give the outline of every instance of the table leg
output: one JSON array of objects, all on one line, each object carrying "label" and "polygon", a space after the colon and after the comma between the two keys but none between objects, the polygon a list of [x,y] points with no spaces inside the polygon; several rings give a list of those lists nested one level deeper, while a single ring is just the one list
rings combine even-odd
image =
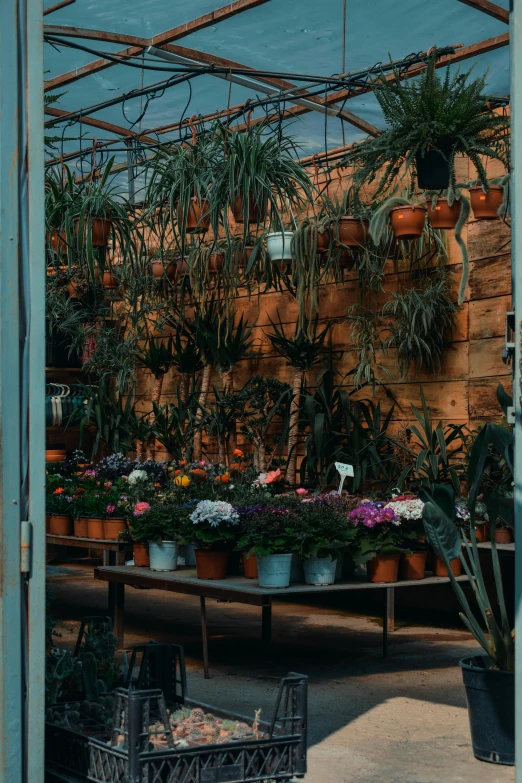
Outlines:
[{"label": "table leg", "polygon": [[386,658],[388,654],[388,632],[392,632],[395,630],[394,619],[394,587],[387,587],[384,592],[383,631],[383,658]]},{"label": "table leg", "polygon": [[210,679],[209,669],[208,648],[207,618],[206,617],[206,607],[205,596],[200,596],[200,609],[201,617],[202,637],[203,655],[204,673],[204,679]]},{"label": "table leg", "polygon": [[271,641],[272,629],[272,606],[270,601],[268,604],[262,604],[262,640],[267,642]]},{"label": "table leg", "polygon": [[[123,649],[124,629],[124,597],[125,585],[108,581],[108,604],[109,614],[112,619],[113,625],[113,633],[119,640],[119,649]],[[124,564],[124,553],[108,551],[104,551],[104,561],[107,554],[108,565],[120,565]]]}]

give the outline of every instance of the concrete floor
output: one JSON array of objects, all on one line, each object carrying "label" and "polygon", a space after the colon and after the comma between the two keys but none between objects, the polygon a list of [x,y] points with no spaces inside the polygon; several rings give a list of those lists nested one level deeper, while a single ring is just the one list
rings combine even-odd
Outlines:
[{"label": "concrete floor", "polygon": [[[291,670],[309,675],[309,769],[304,783],[476,783],[506,783],[514,781],[514,769],[478,762],[472,755],[465,697],[458,660],[478,651],[470,635],[461,629],[458,618],[429,616],[430,626],[419,625],[419,615],[399,611],[398,630],[392,635],[389,659],[381,659],[381,629],[376,606],[365,607],[365,614],[347,610],[342,602],[317,600],[313,603],[279,602],[274,606],[273,641],[268,647],[260,642],[260,609],[239,605],[207,601],[212,679],[203,680],[200,640],[199,600],[195,597],[126,588],[125,647],[152,639],[182,643],[186,650],[190,696],[252,716],[261,706],[263,718],[270,716],[279,677]],[[91,562],[54,564],[49,570],[49,586],[55,597],[51,604],[51,614],[62,623],[62,643],[72,645],[82,615],[106,613],[106,585],[93,579]]]}]

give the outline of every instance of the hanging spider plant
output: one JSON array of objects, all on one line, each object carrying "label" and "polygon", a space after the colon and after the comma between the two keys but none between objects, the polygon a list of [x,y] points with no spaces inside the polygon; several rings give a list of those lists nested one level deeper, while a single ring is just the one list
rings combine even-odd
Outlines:
[{"label": "hanging spider plant", "polygon": [[383,325],[382,315],[373,309],[360,304],[354,304],[347,308],[345,321],[351,325],[350,344],[350,349],[357,353],[357,363],[353,377],[354,388],[358,389],[367,384],[371,386],[374,395],[377,382],[376,372],[380,370],[389,376],[390,374],[386,367],[377,362],[377,351],[384,350],[386,346],[381,336]]},{"label": "hanging spider plant", "polygon": [[49,258],[47,262],[53,264],[62,263],[62,256],[67,256],[68,240],[66,233],[66,219],[80,192],[81,188],[76,183],[71,171],[67,166],[63,165],[61,169],[55,168],[47,168],[45,178],[45,215],[46,237],[46,248]]},{"label": "hanging spider plant", "polygon": [[317,316],[311,324],[305,323],[301,329],[297,324],[294,337],[287,336],[278,312],[279,324],[269,320],[274,331],[266,335],[277,354],[286,359],[288,365],[294,368],[294,372],[288,441],[288,459],[286,477],[291,485],[295,484],[296,474],[298,429],[301,393],[306,374],[309,369],[320,361],[321,355],[331,324],[327,323],[320,331]]},{"label": "hanging spider plant", "polygon": [[437,54],[435,50],[419,78],[401,83],[401,74],[395,70],[393,81],[383,73],[372,87],[388,127],[376,137],[354,145],[340,166],[357,166],[355,181],[358,186],[369,183],[380,175],[376,196],[394,190],[407,173],[412,171],[420,188],[438,190],[456,186],[455,157],[461,154],[468,156],[477,170],[480,182],[487,191],[488,183],[483,157],[499,160],[508,168],[509,164],[508,118],[490,108],[488,98],[484,93],[488,73],[470,81],[471,69],[463,74],[458,71],[452,76],[449,67],[442,78],[436,74]]},{"label": "hanging spider plant", "polygon": [[268,213],[274,231],[283,231],[288,212],[298,213],[307,204],[312,204],[313,188],[308,173],[297,161],[298,151],[295,141],[291,136],[275,132],[268,122],[262,122],[241,132],[231,130],[222,123],[216,124],[214,134],[223,151],[223,158],[219,176],[219,199],[223,209],[231,208],[237,222],[242,223],[244,228],[243,235],[246,243],[250,223],[258,228],[263,224]]},{"label": "hanging spider plant", "polygon": [[330,220],[328,216],[318,218],[312,217],[305,217],[298,225],[291,241],[292,265],[292,277],[295,282],[296,298],[298,306],[298,316],[297,325],[298,329],[311,328],[313,320],[318,311],[318,285],[328,276],[329,268],[329,251],[331,247]]},{"label": "hanging spider plant", "polygon": [[[159,406],[160,399],[165,375],[173,364],[173,341],[171,336],[166,343],[154,337],[149,337],[143,350],[138,357],[140,363],[154,375],[154,382],[151,399],[152,405],[152,411],[149,417],[149,425],[153,430],[155,422],[155,407]],[[147,454],[147,459],[154,459],[155,455],[155,443],[151,441]]]},{"label": "hanging spider plant", "polygon": [[192,117],[191,124],[193,135],[190,143],[160,147],[154,157],[147,165],[150,176],[146,197],[149,219],[173,230],[179,251],[184,257],[186,245],[186,236],[191,233],[204,235],[211,226],[215,236],[219,234],[219,227],[222,222],[222,212],[217,195],[216,179],[219,171],[218,149],[213,134],[198,134]]}]

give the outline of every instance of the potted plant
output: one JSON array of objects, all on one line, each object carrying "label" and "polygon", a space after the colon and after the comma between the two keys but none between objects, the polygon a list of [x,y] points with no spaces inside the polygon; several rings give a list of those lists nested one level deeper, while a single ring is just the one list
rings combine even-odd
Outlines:
[{"label": "potted plant", "polygon": [[408,550],[401,553],[400,562],[400,578],[406,580],[417,580],[425,578],[426,563],[428,553],[422,521],[422,512],[424,504],[422,500],[414,495],[403,494],[394,496],[391,501],[386,504],[385,508],[391,508],[403,527],[408,527],[415,533],[408,545]]},{"label": "potted plant", "polygon": [[55,481],[49,482],[51,487],[48,486],[46,498],[46,512],[49,516],[49,533],[56,535],[69,536],[73,535],[73,523],[71,513],[72,497],[65,488],[60,476],[54,477]]},{"label": "potted plant", "polygon": [[485,220],[504,219],[509,216],[509,173],[501,177],[495,178],[488,181],[486,185],[479,180],[474,180],[466,184],[469,189],[471,206],[475,219],[480,220]]},{"label": "potted plant", "polygon": [[196,565],[198,579],[223,579],[226,575],[229,553],[237,539],[239,516],[234,507],[226,501],[201,500],[196,506],[190,516],[193,526],[193,536],[199,548],[196,551]]},{"label": "potted plant", "polygon": [[296,535],[296,549],[303,561],[305,584],[322,585],[335,583],[338,561],[355,537],[355,529],[353,523],[349,522],[345,503],[340,497],[324,495],[310,496],[306,489],[300,488],[295,491],[298,499],[292,504],[295,508],[297,518]]},{"label": "potted plant", "polygon": [[245,549],[248,556],[255,553],[258,570],[258,579],[260,587],[271,588],[287,588],[290,582],[292,559],[296,544],[296,531],[298,527],[298,515],[296,507],[283,496],[273,499],[267,499],[258,504],[241,509],[241,537],[239,543],[240,548]]},{"label": "potted plant", "polygon": [[348,518],[356,527],[357,532],[355,539],[358,551],[355,560],[359,563],[366,563],[369,582],[393,583],[397,581],[400,557],[403,552],[408,549],[408,542],[416,539],[415,532],[401,525],[401,520],[394,512],[393,508],[387,508],[385,502],[379,501],[366,501],[350,512]]},{"label": "potted plant", "polygon": [[149,503],[142,501],[134,504],[132,513],[131,532],[134,541],[139,544],[148,544],[151,571],[169,571],[176,570],[179,547],[184,542],[187,535],[188,517],[188,511],[183,504],[170,502],[155,502]]},{"label": "potted plant", "polygon": [[78,520],[78,529],[83,532],[84,537],[102,540],[105,540],[104,519],[107,513],[106,509],[108,505],[113,505],[110,501],[112,500],[93,480],[96,474],[95,470],[89,469],[84,474],[93,486],[84,485],[75,494],[72,505],[75,519]]},{"label": "potted plant", "polygon": [[[505,601],[500,563],[494,537],[491,542],[491,557],[495,594],[491,598],[484,579],[474,526],[475,506],[479,492],[483,492],[489,519],[500,517],[511,524],[514,520],[514,498],[503,495],[499,486],[488,486],[485,479],[487,465],[496,456],[502,456],[510,467],[513,463],[514,436],[510,429],[487,422],[476,439],[470,453],[468,479],[470,489],[468,503],[470,517],[469,542],[465,532],[459,530],[455,524],[455,495],[451,488],[437,484],[432,493],[424,495],[425,502],[423,517],[427,537],[434,550],[445,562],[453,588],[462,606],[461,619],[483,649],[485,655],[466,658],[460,662],[466,691],[474,756],[484,761],[512,765],[515,760],[514,727],[514,668],[515,664],[514,633],[511,628]],[[479,612],[475,612],[461,586],[450,570],[450,561],[458,556],[473,589],[473,593]]]},{"label": "potted plant", "polygon": [[499,160],[508,167],[508,140],[505,135],[510,120],[489,106],[485,92],[487,73],[471,81],[469,72],[462,74],[458,71],[451,75],[448,67],[442,79],[436,74],[437,51],[434,51],[419,79],[402,82],[400,73],[396,71],[392,80],[383,73],[372,87],[384,115],[388,127],[376,137],[355,145],[339,165],[343,167],[355,166],[355,185],[367,184],[380,175],[377,195],[386,192],[412,168],[420,189],[439,190],[456,186],[455,157],[461,154],[467,155],[476,168],[482,185],[487,189],[487,177],[483,161],[484,156]]}]

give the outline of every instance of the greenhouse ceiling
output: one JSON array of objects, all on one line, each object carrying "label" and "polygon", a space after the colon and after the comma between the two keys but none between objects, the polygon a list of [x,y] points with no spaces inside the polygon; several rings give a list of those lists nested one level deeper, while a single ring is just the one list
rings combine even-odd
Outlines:
[{"label": "greenhouse ceiling", "polygon": [[[510,0],[499,0],[494,5],[486,0],[438,0],[427,14],[428,0],[405,0],[399,5],[389,0],[321,0],[241,0],[219,7],[219,0],[197,0],[167,4],[161,0],[65,0],[47,7],[44,18],[46,83],[48,135],[56,139],[47,160],[63,157],[82,174],[91,168],[95,143],[98,163],[101,157],[114,154],[118,163],[125,163],[130,138],[142,150],[151,144],[176,140],[189,131],[187,123],[190,116],[208,117],[234,107],[233,122],[240,126],[248,118],[249,102],[266,102],[254,108],[251,121],[267,115],[286,118],[303,157],[348,144],[384,127],[384,119],[374,96],[367,90],[346,100],[339,75],[369,69],[390,59],[401,60],[413,54],[454,47],[449,59],[464,71],[473,66],[477,76],[487,70],[489,96],[509,97],[509,32],[496,7],[507,8]],[[317,96],[307,100],[290,89],[293,84]],[[199,73],[190,78],[179,71],[190,69]],[[155,92],[145,92],[149,86],[159,83]],[[246,69],[255,69],[256,75],[245,74]],[[141,93],[120,99],[135,90]],[[120,61],[125,51],[126,64]]]}]

